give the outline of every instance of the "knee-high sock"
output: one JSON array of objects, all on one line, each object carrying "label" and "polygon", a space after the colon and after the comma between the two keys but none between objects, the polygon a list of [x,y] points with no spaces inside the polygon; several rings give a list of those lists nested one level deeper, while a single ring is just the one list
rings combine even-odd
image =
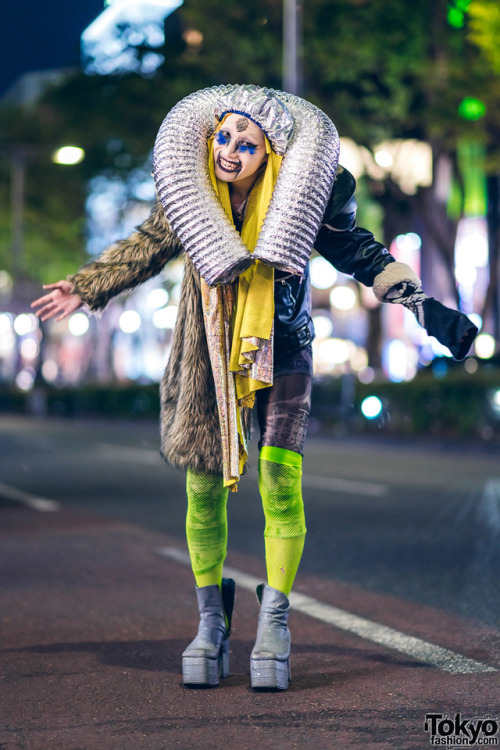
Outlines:
[{"label": "knee-high sock", "polygon": [[306,529],[301,485],[302,471],[302,456],[295,452],[279,448],[266,446],[261,449],[259,460],[259,485],[266,523],[264,531],[268,585],[288,595],[291,590],[303,551]]},{"label": "knee-high sock", "polygon": [[198,587],[216,584],[221,585],[223,563],[226,556],[227,546],[227,506],[228,490],[224,488],[222,476],[197,473],[188,470],[186,486],[188,502],[186,524],[186,535],[193,573]]}]

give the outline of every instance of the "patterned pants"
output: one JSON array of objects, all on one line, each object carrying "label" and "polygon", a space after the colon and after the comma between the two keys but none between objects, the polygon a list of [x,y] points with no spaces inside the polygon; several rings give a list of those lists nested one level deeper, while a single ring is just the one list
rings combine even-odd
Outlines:
[{"label": "patterned pants", "polygon": [[[267,578],[270,586],[288,595],[292,587],[302,553],[306,531],[303,500],[301,491],[302,459],[311,403],[312,369],[312,353],[310,347],[288,356],[275,359],[273,387],[257,391],[256,412],[260,430],[259,453],[259,486],[266,524],[264,535],[265,539]],[[227,546],[227,505],[228,490],[223,487],[222,476],[199,474],[188,471],[187,482],[188,509],[186,528],[189,551],[197,586],[220,585]]]},{"label": "patterned pants", "polygon": [[274,385],[256,392],[256,411],[260,432],[259,450],[264,446],[271,446],[286,449],[303,455],[311,405],[312,373],[312,349],[308,347],[290,355],[276,358],[274,369]]}]

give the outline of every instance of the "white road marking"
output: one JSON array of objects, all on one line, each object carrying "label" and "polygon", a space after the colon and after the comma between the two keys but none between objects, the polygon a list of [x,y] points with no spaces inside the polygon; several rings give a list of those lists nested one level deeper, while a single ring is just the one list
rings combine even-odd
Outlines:
[{"label": "white road marking", "polygon": [[[371,483],[357,480],[343,479],[321,475],[303,474],[302,479],[302,484],[304,488],[324,490],[330,492],[338,492],[377,497],[381,497],[387,495],[389,491],[389,485],[376,483]],[[248,473],[249,476],[257,477],[258,473],[256,469],[251,469]]]},{"label": "white road marking", "polygon": [[496,478],[489,478],[485,484],[482,496],[477,509],[478,520],[480,520],[491,535],[497,537],[500,533],[500,479]]},{"label": "white road marking", "polygon": [[107,458],[129,462],[134,462],[149,465],[156,465],[160,466],[164,463],[158,451],[122,446],[111,444],[100,443],[97,447],[100,453]]},{"label": "white road marking", "polygon": [[[490,672],[497,672],[495,668],[474,660],[452,651],[410,635],[319,601],[306,595],[292,592],[290,596],[290,603],[295,610],[345,631],[352,633],[360,637],[412,657],[421,662],[429,664],[444,671],[456,674],[466,674]],[[224,570],[225,575],[234,579],[241,588],[254,592],[256,587],[262,581],[256,577],[234,568],[227,566]],[[157,550],[160,555],[175,561],[183,565],[190,566],[189,555],[182,550],[172,547],[164,547]]]},{"label": "white road marking", "polygon": [[0,483],[0,496],[3,496],[9,500],[23,504],[35,510],[42,512],[51,512],[58,511],[61,506],[57,501],[37,496],[16,488]]},{"label": "white road marking", "polygon": [[[303,474],[303,487],[334,492],[340,492],[380,497],[388,494],[389,489],[388,485],[317,475]],[[162,465],[162,460],[158,451],[121,446],[114,444],[100,443],[97,447],[101,454],[110,459],[139,463],[149,465]],[[251,476],[257,476],[257,472],[254,468],[247,473]]]},{"label": "white road marking", "polygon": [[372,483],[354,480],[343,479],[318,475],[303,474],[302,481],[304,487],[329,491],[336,491],[353,494],[368,495],[376,497],[387,495],[389,490],[389,485]]}]

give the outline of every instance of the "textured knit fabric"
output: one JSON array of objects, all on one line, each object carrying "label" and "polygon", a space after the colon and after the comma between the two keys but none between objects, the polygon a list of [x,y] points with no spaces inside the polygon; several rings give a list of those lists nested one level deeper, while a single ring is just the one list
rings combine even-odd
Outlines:
[{"label": "textured knit fabric", "polygon": [[224,488],[222,476],[216,475],[202,474],[188,471],[186,484],[188,504],[186,523],[186,532],[191,564],[197,586],[201,587],[216,584],[221,585],[223,564],[227,551],[227,504],[228,490]]},{"label": "textured knit fabric", "polygon": [[264,534],[265,540],[267,579],[270,586],[288,595],[291,591],[303,551],[306,529],[304,509],[301,486],[302,468],[302,456],[292,451],[267,446],[261,449],[259,460],[259,485],[266,524]]}]

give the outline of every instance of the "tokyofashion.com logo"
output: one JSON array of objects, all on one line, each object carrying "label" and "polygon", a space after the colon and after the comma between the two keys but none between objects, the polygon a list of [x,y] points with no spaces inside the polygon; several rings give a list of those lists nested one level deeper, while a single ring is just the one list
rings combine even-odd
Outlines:
[{"label": "tokyofashion.com logo", "polygon": [[425,716],[424,730],[430,734],[430,744],[434,746],[463,747],[477,746],[482,747],[498,746],[499,742],[498,734],[499,728],[499,718],[488,716],[469,719],[462,719],[460,712],[452,716],[446,714],[432,713]]}]

